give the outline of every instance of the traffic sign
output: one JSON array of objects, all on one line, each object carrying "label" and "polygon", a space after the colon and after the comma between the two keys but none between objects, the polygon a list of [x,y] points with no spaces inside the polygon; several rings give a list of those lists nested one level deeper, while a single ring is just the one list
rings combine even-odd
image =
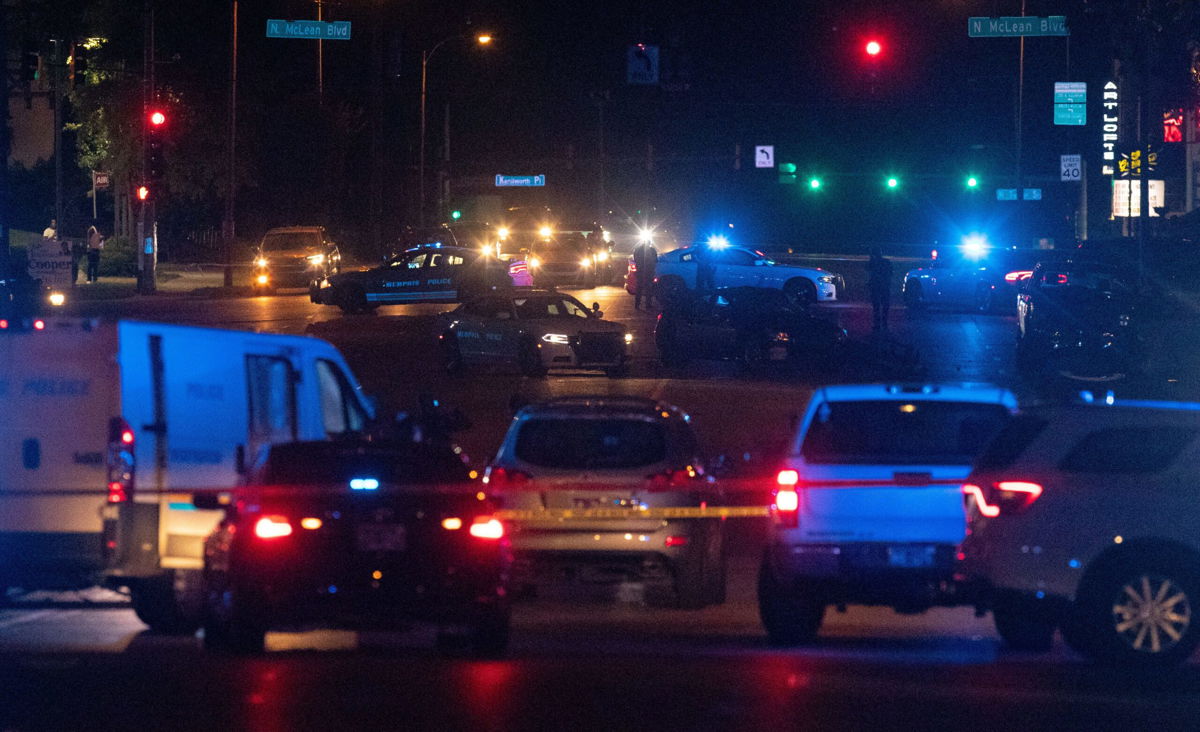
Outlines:
[{"label": "traffic sign", "polygon": [[1023,189],[1022,194],[1023,200],[1030,201],[1042,200],[1042,189],[1038,188],[1031,189]]},{"label": "traffic sign", "polygon": [[93,179],[93,187],[98,190],[107,189],[111,183],[111,173],[107,171],[92,171]]},{"label": "traffic sign", "polygon": [[331,22],[312,20],[293,20],[267,19],[266,36],[270,38],[287,38],[329,40],[351,40],[351,21],[337,21]]},{"label": "traffic sign", "polygon": [[495,177],[495,185],[498,187],[538,187],[545,186],[546,175],[509,175],[497,174]]},{"label": "traffic sign", "polygon": [[1006,201],[1013,201],[1018,200],[1017,189],[996,189],[996,194],[997,200]]},{"label": "traffic sign", "polygon": [[1060,164],[1061,180],[1068,182],[1080,182],[1082,175],[1081,155],[1060,155]]},{"label": "traffic sign", "polygon": [[627,83],[641,85],[655,85],[659,83],[659,49],[658,45],[636,44],[628,47],[627,54]]},{"label": "traffic sign", "polygon": [[1085,82],[1054,82],[1054,125],[1086,125],[1086,90],[1087,86]]},{"label": "traffic sign", "polygon": [[1086,124],[1086,105],[1082,104],[1054,104],[1054,111],[1053,124],[1058,125],[1081,126]]},{"label": "traffic sign", "polygon": [[775,166],[774,159],[774,146],[766,145],[755,146],[755,168],[772,168]]},{"label": "traffic sign", "polygon": [[1065,16],[1051,16],[1046,18],[1026,16],[992,18],[988,17],[969,17],[968,22],[968,37],[1009,37],[1032,36],[1069,36]]}]

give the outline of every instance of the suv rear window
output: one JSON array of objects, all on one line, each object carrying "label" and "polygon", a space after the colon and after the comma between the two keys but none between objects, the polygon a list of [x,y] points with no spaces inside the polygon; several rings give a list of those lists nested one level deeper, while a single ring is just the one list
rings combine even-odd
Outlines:
[{"label": "suv rear window", "polygon": [[881,400],[877,401],[827,402],[820,406],[804,437],[801,452],[806,461],[817,464],[966,465],[971,463],[1012,417],[1003,405],[963,402]]},{"label": "suv rear window", "polygon": [[647,466],[663,461],[666,457],[667,443],[667,425],[662,422],[640,419],[598,418],[537,419],[525,420],[518,433],[515,450],[516,457],[521,461],[542,467],[572,469],[621,469]]},{"label": "suv rear window", "polygon": [[1098,430],[1085,436],[1060,463],[1060,469],[1070,472],[1099,473],[1151,473],[1160,471],[1168,467],[1195,438],[1196,431],[1188,428],[1169,426],[1127,427]]}]

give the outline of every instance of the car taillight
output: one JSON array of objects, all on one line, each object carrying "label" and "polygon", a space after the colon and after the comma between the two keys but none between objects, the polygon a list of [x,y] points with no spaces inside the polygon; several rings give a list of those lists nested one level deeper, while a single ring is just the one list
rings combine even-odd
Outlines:
[{"label": "car taillight", "polygon": [[498,540],[503,538],[505,534],[503,523],[495,518],[484,516],[475,518],[469,529],[470,535],[476,538],[488,540]]},{"label": "car taillight", "polygon": [[974,500],[981,515],[991,518],[1004,514],[1014,514],[1025,510],[1039,498],[1044,489],[1040,484],[1024,481],[999,481],[983,487],[975,484],[966,484],[961,487],[964,495]]},{"label": "car taillight", "polygon": [[628,273],[632,274],[637,272],[637,267],[634,262],[630,261],[628,264]]},{"label": "car taillight", "polygon": [[126,502],[131,498],[134,487],[135,465],[134,448],[135,434],[130,426],[121,418],[112,418],[109,424],[108,444],[106,454],[107,502],[113,504]]},{"label": "car taillight", "polygon": [[686,546],[689,542],[688,536],[669,536],[664,539],[664,544],[666,548],[681,546]]},{"label": "car taillight", "polygon": [[774,494],[773,508],[777,519],[782,526],[794,528],[798,525],[799,497],[796,487],[800,481],[798,471],[791,469],[783,469],[777,474],[776,481],[777,487]]},{"label": "car taillight", "polygon": [[665,471],[647,476],[651,490],[658,490],[688,485],[700,476],[700,472],[693,466],[689,465],[685,468]]},{"label": "car taillight", "polygon": [[293,527],[287,518],[282,516],[263,516],[256,522],[254,532],[257,537],[264,539],[270,539],[286,537],[293,533]]},{"label": "car taillight", "polygon": [[1028,279],[1032,276],[1032,271],[1022,270],[1020,271],[1015,271],[1007,273],[1004,278],[1007,283],[1014,283]]},{"label": "car taillight", "polygon": [[485,472],[483,482],[493,487],[519,486],[526,483],[532,478],[528,474],[520,471],[510,470],[500,467],[490,467]]}]

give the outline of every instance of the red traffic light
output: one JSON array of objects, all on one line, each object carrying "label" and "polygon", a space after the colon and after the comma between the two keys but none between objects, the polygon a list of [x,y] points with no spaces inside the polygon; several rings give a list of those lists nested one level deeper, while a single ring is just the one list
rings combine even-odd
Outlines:
[{"label": "red traffic light", "polygon": [[166,115],[162,111],[154,110],[149,116],[149,120],[152,126],[158,127],[166,123]]},{"label": "red traffic light", "polygon": [[148,200],[150,193],[150,189],[144,185],[137,188],[136,193],[138,200],[143,201]]},{"label": "red traffic light", "polygon": [[865,46],[865,51],[869,56],[876,57],[882,52],[882,46],[880,42],[876,40],[869,40]]}]

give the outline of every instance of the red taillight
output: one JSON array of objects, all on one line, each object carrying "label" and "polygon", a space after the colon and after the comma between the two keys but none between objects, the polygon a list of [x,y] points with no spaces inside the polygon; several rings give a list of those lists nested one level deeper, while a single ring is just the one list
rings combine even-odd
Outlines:
[{"label": "red taillight", "polygon": [[680,546],[685,546],[690,542],[687,536],[667,536],[664,542],[665,547],[668,548]]},{"label": "red taillight", "polygon": [[520,486],[526,483],[532,478],[528,474],[520,471],[510,470],[500,467],[491,467],[485,472],[484,483],[494,487]]},{"label": "red taillight", "polygon": [[256,536],[263,539],[269,539],[285,537],[293,534],[293,527],[286,517],[280,516],[264,516],[256,522],[254,531]]},{"label": "red taillight", "polygon": [[789,489],[782,489],[776,492],[775,501],[775,506],[778,511],[783,512],[796,512],[799,508],[799,495],[797,491]]},{"label": "red taillight", "polygon": [[777,475],[777,485],[784,487],[793,487],[797,485],[799,481],[799,475],[798,471],[791,469],[782,469]]},{"label": "red taillight", "polygon": [[773,508],[777,519],[782,526],[795,528],[798,524],[799,496],[796,486],[799,482],[799,472],[793,469],[784,469],[779,471],[776,478],[777,488],[775,492]]},{"label": "red taillight", "polygon": [[630,261],[628,264],[628,273],[632,274],[637,272],[637,267],[634,262]]},{"label": "red taillight", "polygon": [[974,499],[980,514],[990,518],[1004,514],[1013,514],[1025,510],[1039,498],[1043,491],[1041,484],[1025,481],[998,481],[985,488],[974,484],[966,484],[961,487],[964,495]]},{"label": "red taillight", "polygon": [[8,329],[9,327],[9,321],[6,319],[0,319],[0,329]]},{"label": "red taillight", "polygon": [[107,502],[111,504],[122,503],[128,500],[128,496],[124,485],[118,481],[113,481],[108,483],[107,492]]},{"label": "red taillight", "polygon": [[469,529],[470,535],[476,538],[490,540],[498,540],[504,537],[505,533],[504,526],[500,520],[490,517],[484,516],[475,518]]},{"label": "red taillight", "polygon": [[1007,283],[1014,283],[1028,279],[1032,276],[1032,271],[1023,270],[1019,271],[1015,271],[1007,273],[1004,278]]},{"label": "red taillight", "polygon": [[123,503],[130,500],[134,488],[135,466],[134,449],[135,434],[129,425],[121,418],[112,418],[109,424],[108,447],[106,455],[107,490],[107,502],[112,503]]},{"label": "red taillight", "polygon": [[39,319],[33,321],[33,326],[35,330],[45,330],[45,321]]}]

